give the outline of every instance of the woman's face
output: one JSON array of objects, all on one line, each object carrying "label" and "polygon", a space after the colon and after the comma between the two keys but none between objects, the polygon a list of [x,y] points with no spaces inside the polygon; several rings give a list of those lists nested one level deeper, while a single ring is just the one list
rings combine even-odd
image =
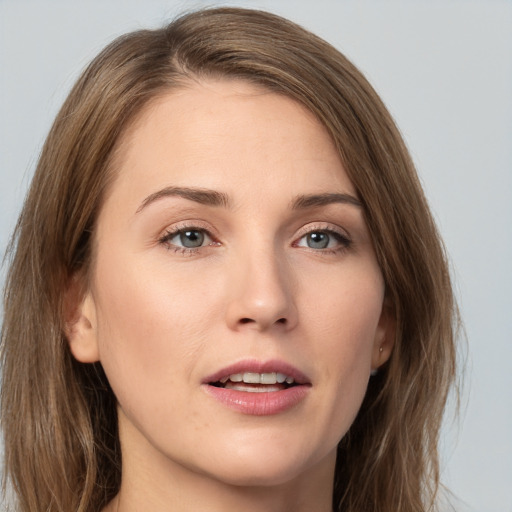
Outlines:
[{"label": "woman's face", "polygon": [[389,354],[390,317],[383,306],[384,286],[359,201],[328,134],[311,113],[290,99],[238,81],[195,83],[152,102],[124,137],[117,158],[118,174],[108,193],[98,219],[92,281],[70,341],[74,356],[85,362],[100,360],[118,400],[123,464],[135,459],[140,467],[180,468],[234,484],[269,484],[290,481],[308,471],[333,471],[337,444],[353,422],[365,393],[371,369],[381,365]]}]

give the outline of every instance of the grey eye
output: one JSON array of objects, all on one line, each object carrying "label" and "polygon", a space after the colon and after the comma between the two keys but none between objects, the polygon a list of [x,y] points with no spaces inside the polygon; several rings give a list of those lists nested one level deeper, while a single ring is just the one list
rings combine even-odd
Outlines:
[{"label": "grey eye", "polygon": [[165,234],[159,241],[159,242],[167,247],[184,253],[189,252],[193,252],[207,246],[218,245],[206,229],[190,226],[192,227],[185,227]]},{"label": "grey eye", "polygon": [[349,247],[351,245],[351,241],[345,236],[333,230],[327,229],[316,229],[318,230],[313,230],[301,237],[296,244],[297,247],[306,247],[311,249],[320,250],[326,249],[335,250]]},{"label": "grey eye", "polygon": [[205,235],[202,231],[196,230],[187,230],[181,232],[178,234],[180,245],[187,248],[194,248],[201,247],[204,243],[205,239]]},{"label": "grey eye", "polygon": [[329,247],[330,237],[326,232],[313,232],[306,235],[306,243],[308,247],[316,249],[323,249]]}]

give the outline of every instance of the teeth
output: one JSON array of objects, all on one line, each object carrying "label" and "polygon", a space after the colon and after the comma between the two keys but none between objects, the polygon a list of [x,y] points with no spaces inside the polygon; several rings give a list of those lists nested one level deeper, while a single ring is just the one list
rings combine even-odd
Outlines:
[{"label": "teeth", "polygon": [[243,373],[233,374],[221,379],[220,382],[224,384],[229,380],[232,382],[243,382],[249,384],[259,384],[272,385],[277,383],[282,384],[282,383],[293,384],[294,382],[294,378],[278,372],[264,373],[245,372]]},{"label": "teeth", "polygon": [[243,383],[259,384],[261,383],[261,379],[260,374],[256,373],[247,372],[243,374]]},{"label": "teeth", "polygon": [[236,391],[240,391],[252,393],[259,393],[278,392],[282,390],[281,386],[275,385],[257,386],[253,386],[242,383],[232,383],[228,384],[229,388]]},{"label": "teeth", "polygon": [[277,382],[280,383],[284,383],[286,379],[286,375],[281,373],[277,373],[276,376]]},{"label": "teeth", "polygon": [[275,372],[273,373],[264,373],[260,374],[260,380],[261,384],[267,384],[269,385],[276,384],[277,380],[276,374]]}]

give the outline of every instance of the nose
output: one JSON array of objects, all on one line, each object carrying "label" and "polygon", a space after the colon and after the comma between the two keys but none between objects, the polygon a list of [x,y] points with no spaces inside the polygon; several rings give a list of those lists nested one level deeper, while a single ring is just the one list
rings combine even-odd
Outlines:
[{"label": "nose", "polygon": [[228,327],[234,330],[251,329],[261,332],[276,329],[289,330],[296,326],[298,319],[298,314],[295,299],[293,276],[284,258],[270,251],[253,253],[237,260],[232,266],[228,285],[229,297],[226,313]]}]

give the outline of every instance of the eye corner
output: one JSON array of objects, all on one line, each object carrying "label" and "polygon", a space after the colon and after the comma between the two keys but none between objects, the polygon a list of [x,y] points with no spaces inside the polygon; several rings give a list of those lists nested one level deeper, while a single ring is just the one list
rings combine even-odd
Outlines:
[{"label": "eye corner", "polygon": [[168,228],[159,236],[157,241],[159,245],[163,246],[168,250],[183,254],[193,254],[199,252],[200,250],[221,245],[218,239],[212,233],[210,229],[196,223],[181,223]]},{"label": "eye corner", "polygon": [[340,228],[336,229],[332,226],[323,224],[323,225],[311,225],[304,228],[299,234],[292,244],[293,247],[298,247],[308,249],[322,254],[329,253],[338,253],[349,249],[352,245],[352,240],[350,236]]}]

